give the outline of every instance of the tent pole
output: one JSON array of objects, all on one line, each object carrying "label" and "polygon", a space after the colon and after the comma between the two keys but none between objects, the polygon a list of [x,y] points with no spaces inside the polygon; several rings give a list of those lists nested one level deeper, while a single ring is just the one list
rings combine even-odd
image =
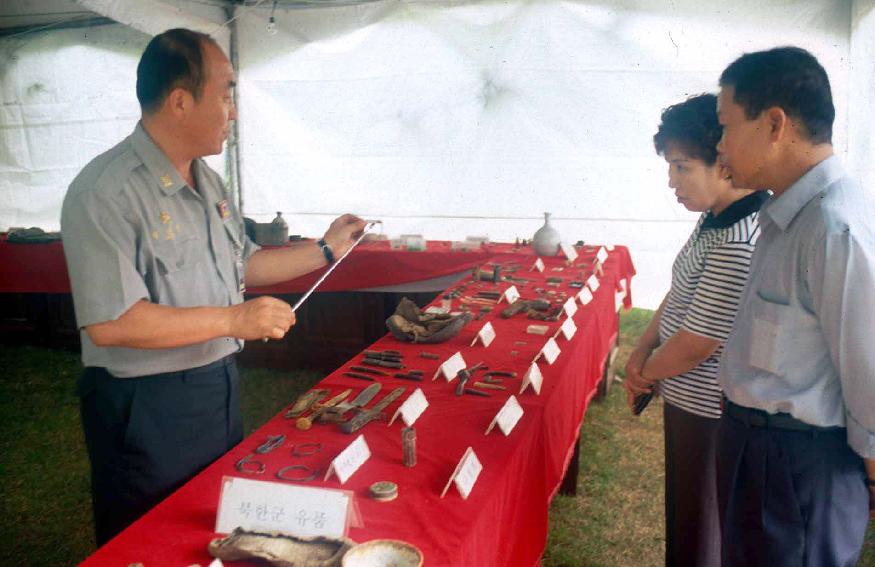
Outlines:
[{"label": "tent pole", "polygon": [[[238,119],[231,124],[231,135],[227,149],[228,153],[228,162],[227,172],[233,200],[235,200],[239,211],[243,212],[243,195],[241,175],[241,166]],[[227,17],[230,21],[229,55],[231,63],[238,81],[238,85],[232,92],[233,105],[239,110],[239,71],[238,48],[238,30],[235,15],[236,7],[230,6],[225,9]]]}]

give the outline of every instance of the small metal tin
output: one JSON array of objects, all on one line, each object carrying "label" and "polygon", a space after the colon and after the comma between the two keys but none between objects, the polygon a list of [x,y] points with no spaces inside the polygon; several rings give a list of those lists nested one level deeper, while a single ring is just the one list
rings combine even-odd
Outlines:
[{"label": "small metal tin", "polygon": [[389,481],[380,481],[370,485],[370,493],[372,498],[379,501],[391,501],[398,497],[398,488],[397,484]]}]

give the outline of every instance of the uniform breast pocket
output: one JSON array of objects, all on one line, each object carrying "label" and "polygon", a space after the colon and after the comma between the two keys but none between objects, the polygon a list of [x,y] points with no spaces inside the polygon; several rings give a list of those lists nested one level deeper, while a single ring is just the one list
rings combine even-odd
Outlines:
[{"label": "uniform breast pocket", "polygon": [[816,318],[791,301],[769,296],[757,291],[754,298],[755,312],[750,337],[750,365],[778,376],[786,376],[789,369],[798,367],[799,362],[797,358],[818,347],[820,340],[819,328]]},{"label": "uniform breast pocket", "polygon": [[154,247],[156,264],[159,275],[164,277],[174,273],[198,267],[205,258],[206,248],[198,238],[189,238],[185,240],[167,240],[157,242]]}]

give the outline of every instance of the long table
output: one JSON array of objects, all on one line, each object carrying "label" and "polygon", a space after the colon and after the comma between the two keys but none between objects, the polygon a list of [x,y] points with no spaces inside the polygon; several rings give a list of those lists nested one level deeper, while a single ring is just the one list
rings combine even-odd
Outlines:
[{"label": "long table", "polygon": [[[507,438],[496,429],[487,437],[483,432],[511,393],[517,394],[521,379],[506,379],[508,391],[490,391],[491,397],[454,396],[455,384],[429,380],[440,362],[418,357],[423,350],[440,355],[441,361],[459,351],[469,364],[482,361],[492,369],[513,370],[521,377],[548,337],[556,332],[560,323],[550,323],[548,336],[526,334],[528,324],[543,324],[520,315],[503,320],[496,309],[481,321],[473,321],[454,339],[437,345],[407,344],[386,335],[370,348],[401,350],[409,367],[423,370],[427,377],[421,384],[387,377],[378,399],[396,387],[421,388],[431,404],[416,423],[418,463],[411,469],[402,464],[400,424],[371,423],[361,430],[372,452],[370,460],[341,487],[354,492],[365,526],[350,529],[349,537],[358,542],[381,538],[400,539],[416,545],[424,554],[426,565],[517,565],[529,567],[538,563],[546,544],[548,509],[576,447],[586,408],[595,394],[607,358],[617,337],[617,303],[631,304],[631,280],[634,270],[627,249],[619,246],[610,252],[592,299],[573,316],[578,329],[572,340],[557,339],[562,352],[554,364],[538,362],[545,379],[539,396],[530,389],[517,397],[526,413]],[[208,564],[207,543],[218,535],[213,532],[222,477],[231,476],[277,481],[274,473],[286,465],[301,464],[325,471],[332,459],[356,437],[339,432],[335,425],[315,425],[308,431],[299,431],[280,413],[85,561],[84,565],[173,565]],[[507,266],[513,263],[526,267],[516,275],[535,281],[519,288],[524,299],[533,298],[549,277],[562,277],[564,284],[546,289],[570,294],[578,291],[568,287],[569,280],[590,277],[595,249],[585,248],[574,266],[562,268],[562,258],[545,258],[546,272],[526,271],[535,259],[531,252],[509,246],[493,247],[491,261]],[[474,449],[484,468],[467,501],[452,489],[443,499],[439,494],[468,446]],[[266,464],[265,474],[254,476],[238,472],[233,465],[274,434],[286,434],[286,445],[258,458]],[[317,385],[334,393],[347,388],[362,389],[367,383],[343,376],[343,372],[362,359],[356,356]],[[368,498],[368,486],[383,479],[396,482],[400,496],[392,502],[378,502]],[[469,346],[474,336],[488,319],[498,334],[491,346]],[[321,452],[305,457],[293,457],[289,449],[293,444],[321,442]],[[322,482],[321,478],[306,485],[340,489],[337,478]],[[485,283],[468,285],[466,293],[493,287]],[[386,409],[391,414],[405,398],[406,394]]]},{"label": "long table", "polygon": [[[495,252],[491,246],[467,250],[453,250],[450,241],[428,241],[426,250],[413,252],[402,249],[392,249],[388,240],[363,241],[332,274],[319,289],[323,292],[396,288],[408,284],[461,274],[489,259]],[[10,243],[5,236],[0,236],[0,293],[33,293],[70,294],[70,285],[61,241],[35,244]],[[305,292],[321,274],[321,269],[305,276],[276,285],[250,289],[250,293],[288,294]],[[288,246],[299,246],[302,242],[291,242]]]}]

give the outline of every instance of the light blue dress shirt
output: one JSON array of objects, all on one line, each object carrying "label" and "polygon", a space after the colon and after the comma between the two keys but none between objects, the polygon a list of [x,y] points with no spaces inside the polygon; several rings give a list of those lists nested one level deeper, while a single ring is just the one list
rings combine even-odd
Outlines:
[{"label": "light blue dress shirt", "polygon": [[873,197],[847,176],[837,157],[831,156],[809,171],[780,196],[771,198],[760,210],[761,233],[751,264],[750,276],[733,329],[725,347],[718,380],[728,398],[738,405],[761,409],[770,413],[785,412],[811,425],[847,427],[848,445],[863,458],[875,458],[875,286],[875,204]]}]

